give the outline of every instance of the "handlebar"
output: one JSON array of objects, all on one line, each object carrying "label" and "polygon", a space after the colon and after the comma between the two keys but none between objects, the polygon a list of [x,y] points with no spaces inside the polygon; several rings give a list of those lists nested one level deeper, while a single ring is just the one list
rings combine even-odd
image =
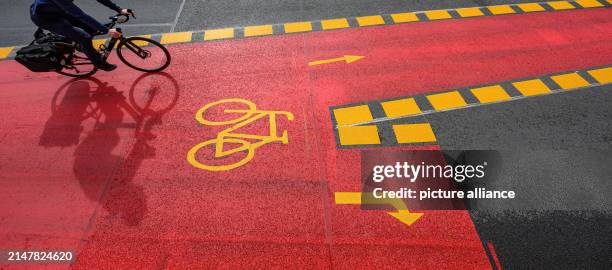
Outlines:
[{"label": "handlebar", "polygon": [[118,14],[110,17],[108,18],[112,21],[104,26],[106,26],[109,28],[113,28],[116,24],[120,24],[128,22],[131,15],[134,19],[136,18],[134,14],[131,9],[128,9],[128,12],[131,13],[127,15],[123,14]]}]

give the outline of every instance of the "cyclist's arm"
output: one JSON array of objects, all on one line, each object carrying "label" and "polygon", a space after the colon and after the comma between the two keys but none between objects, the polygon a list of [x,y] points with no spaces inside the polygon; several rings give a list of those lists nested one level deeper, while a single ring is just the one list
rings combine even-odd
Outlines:
[{"label": "cyclist's arm", "polygon": [[71,16],[77,19],[85,24],[90,27],[96,30],[101,34],[105,34],[108,32],[108,28],[84,12],[71,1],[69,0],[51,0],[65,12]]},{"label": "cyclist's arm", "polygon": [[118,14],[121,13],[122,9],[117,5],[110,0],[98,0],[96,1],[103,5],[117,12]]}]

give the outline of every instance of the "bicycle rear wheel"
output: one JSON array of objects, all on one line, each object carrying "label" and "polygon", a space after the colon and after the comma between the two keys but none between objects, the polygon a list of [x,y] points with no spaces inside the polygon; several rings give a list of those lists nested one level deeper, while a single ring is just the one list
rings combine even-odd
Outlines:
[{"label": "bicycle rear wheel", "polygon": [[161,44],[154,40],[142,37],[131,37],[129,38],[123,39],[117,48],[117,53],[120,60],[130,67],[137,70],[145,72],[157,72],[163,70],[169,66],[171,59],[170,54],[166,48]]},{"label": "bicycle rear wheel", "polygon": [[88,77],[94,74],[97,70],[97,69],[85,54],[81,52],[76,51],[66,55],[61,69],[56,71],[57,73],[68,76],[73,77],[79,78]]}]

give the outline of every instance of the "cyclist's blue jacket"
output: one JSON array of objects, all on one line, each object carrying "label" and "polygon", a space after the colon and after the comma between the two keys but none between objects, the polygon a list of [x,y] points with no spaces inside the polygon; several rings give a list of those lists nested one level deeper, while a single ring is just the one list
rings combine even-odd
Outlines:
[{"label": "cyclist's blue jacket", "polygon": [[[109,29],[95,19],[84,12],[77,6],[73,2],[73,0],[35,0],[33,5],[31,7],[31,15],[36,16],[57,16],[68,15],[80,21],[93,29],[98,30],[100,34],[104,34],[108,32]],[[119,13],[121,12],[121,8],[115,4],[110,0],[98,0],[96,1]]]}]

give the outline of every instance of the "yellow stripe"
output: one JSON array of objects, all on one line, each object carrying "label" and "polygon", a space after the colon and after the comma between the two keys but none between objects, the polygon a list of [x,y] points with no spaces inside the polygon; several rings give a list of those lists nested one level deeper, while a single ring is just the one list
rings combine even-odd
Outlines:
[{"label": "yellow stripe", "polygon": [[547,4],[556,10],[562,10],[572,9],[576,8],[567,1],[550,1],[552,2],[547,2]]},{"label": "yellow stripe", "polygon": [[353,145],[373,145],[380,144],[380,138],[378,132],[377,126],[373,125],[368,126],[347,126],[338,128],[338,134],[341,145],[346,145],[348,146]]},{"label": "yellow stripe", "polygon": [[339,29],[343,28],[347,28],[349,27],[349,23],[347,19],[343,18],[339,18],[341,19],[337,19],[323,20],[321,21],[322,29],[325,30]]},{"label": "yellow stripe", "polygon": [[412,22],[419,21],[419,19],[415,13],[397,13],[395,14],[391,14],[391,16],[394,22],[397,23]]},{"label": "yellow stripe", "polygon": [[357,204],[357,205],[361,204],[361,192],[336,192],[334,193],[335,199],[335,203],[338,204]]},{"label": "yellow stripe", "polygon": [[294,22],[292,23],[288,23],[284,24],[285,33],[292,33],[307,32],[312,31],[312,26],[311,22]]},{"label": "yellow stripe", "polygon": [[514,87],[524,96],[532,96],[544,94],[552,92],[551,91],[551,89],[539,79],[534,79],[532,80],[522,81],[513,83]]},{"label": "yellow stripe", "polygon": [[596,0],[576,0],[575,2],[579,4],[581,6],[585,8],[601,7],[605,6],[604,5]]},{"label": "yellow stripe", "polygon": [[426,10],[425,15],[431,20],[449,19],[453,17],[447,12],[449,11],[444,10],[435,10],[431,11],[427,11]]},{"label": "yellow stripe", "polygon": [[612,66],[607,68],[592,70],[588,71],[588,73],[600,83],[603,84],[612,83]]},{"label": "yellow stripe", "polygon": [[94,48],[99,51],[100,45],[102,45],[106,43],[107,41],[107,39],[96,39],[92,41],[93,45]]},{"label": "yellow stripe", "polygon": [[192,32],[178,32],[174,33],[167,33],[162,35],[161,42],[163,44],[181,43],[186,42],[190,42],[192,39]]},{"label": "yellow stripe", "polygon": [[566,90],[571,89],[588,86],[590,85],[586,80],[577,73],[567,73],[569,74],[565,74],[554,76],[550,78],[555,81],[561,88]]},{"label": "yellow stripe", "polygon": [[356,124],[368,122],[373,120],[373,118],[368,105],[359,105],[361,106],[346,107],[344,108],[334,109],[333,112],[338,126]]},{"label": "yellow stripe", "polygon": [[379,15],[373,15],[375,16],[371,16],[357,17],[356,19],[359,25],[359,26],[363,26],[380,25],[385,24],[384,19]]},{"label": "yellow stripe", "polygon": [[225,29],[220,29],[206,30],[204,34],[204,40],[212,40],[225,39],[234,38],[234,28],[223,28]]},{"label": "yellow stripe", "polygon": [[522,11],[527,12],[534,12],[545,11],[545,8],[541,5],[537,3],[527,3],[523,4],[519,4],[517,5]]},{"label": "yellow stripe", "polygon": [[245,37],[261,36],[268,35],[272,35],[273,33],[273,29],[272,25],[260,25],[258,26],[249,26],[244,28],[244,33]]},{"label": "yellow stripe", "polygon": [[458,91],[454,91],[450,92],[438,94],[428,95],[427,98],[431,104],[434,108],[434,109],[439,111],[442,110],[450,109],[467,106],[467,104],[461,95]]},{"label": "yellow stripe", "polygon": [[421,123],[417,124],[407,124],[393,125],[392,127],[398,143],[402,144],[405,143],[421,143],[434,142],[436,141],[436,137],[429,123]]},{"label": "yellow stripe", "polygon": [[484,16],[484,14],[479,8],[473,7],[475,8],[460,8],[456,10],[458,14],[462,17],[469,17]]},{"label": "yellow stripe", "polygon": [[499,5],[497,6],[492,6],[488,7],[492,14],[496,15],[511,14],[515,13],[515,11],[508,5]]},{"label": "yellow stripe", "polygon": [[510,100],[511,98],[503,88],[499,85],[490,86],[477,88],[472,89],[471,91],[478,100],[482,103],[486,103],[497,102],[501,101]]},{"label": "yellow stripe", "polygon": [[12,51],[15,48],[13,47],[3,47],[1,48],[0,49],[0,59],[4,59],[8,57],[8,56]]}]

